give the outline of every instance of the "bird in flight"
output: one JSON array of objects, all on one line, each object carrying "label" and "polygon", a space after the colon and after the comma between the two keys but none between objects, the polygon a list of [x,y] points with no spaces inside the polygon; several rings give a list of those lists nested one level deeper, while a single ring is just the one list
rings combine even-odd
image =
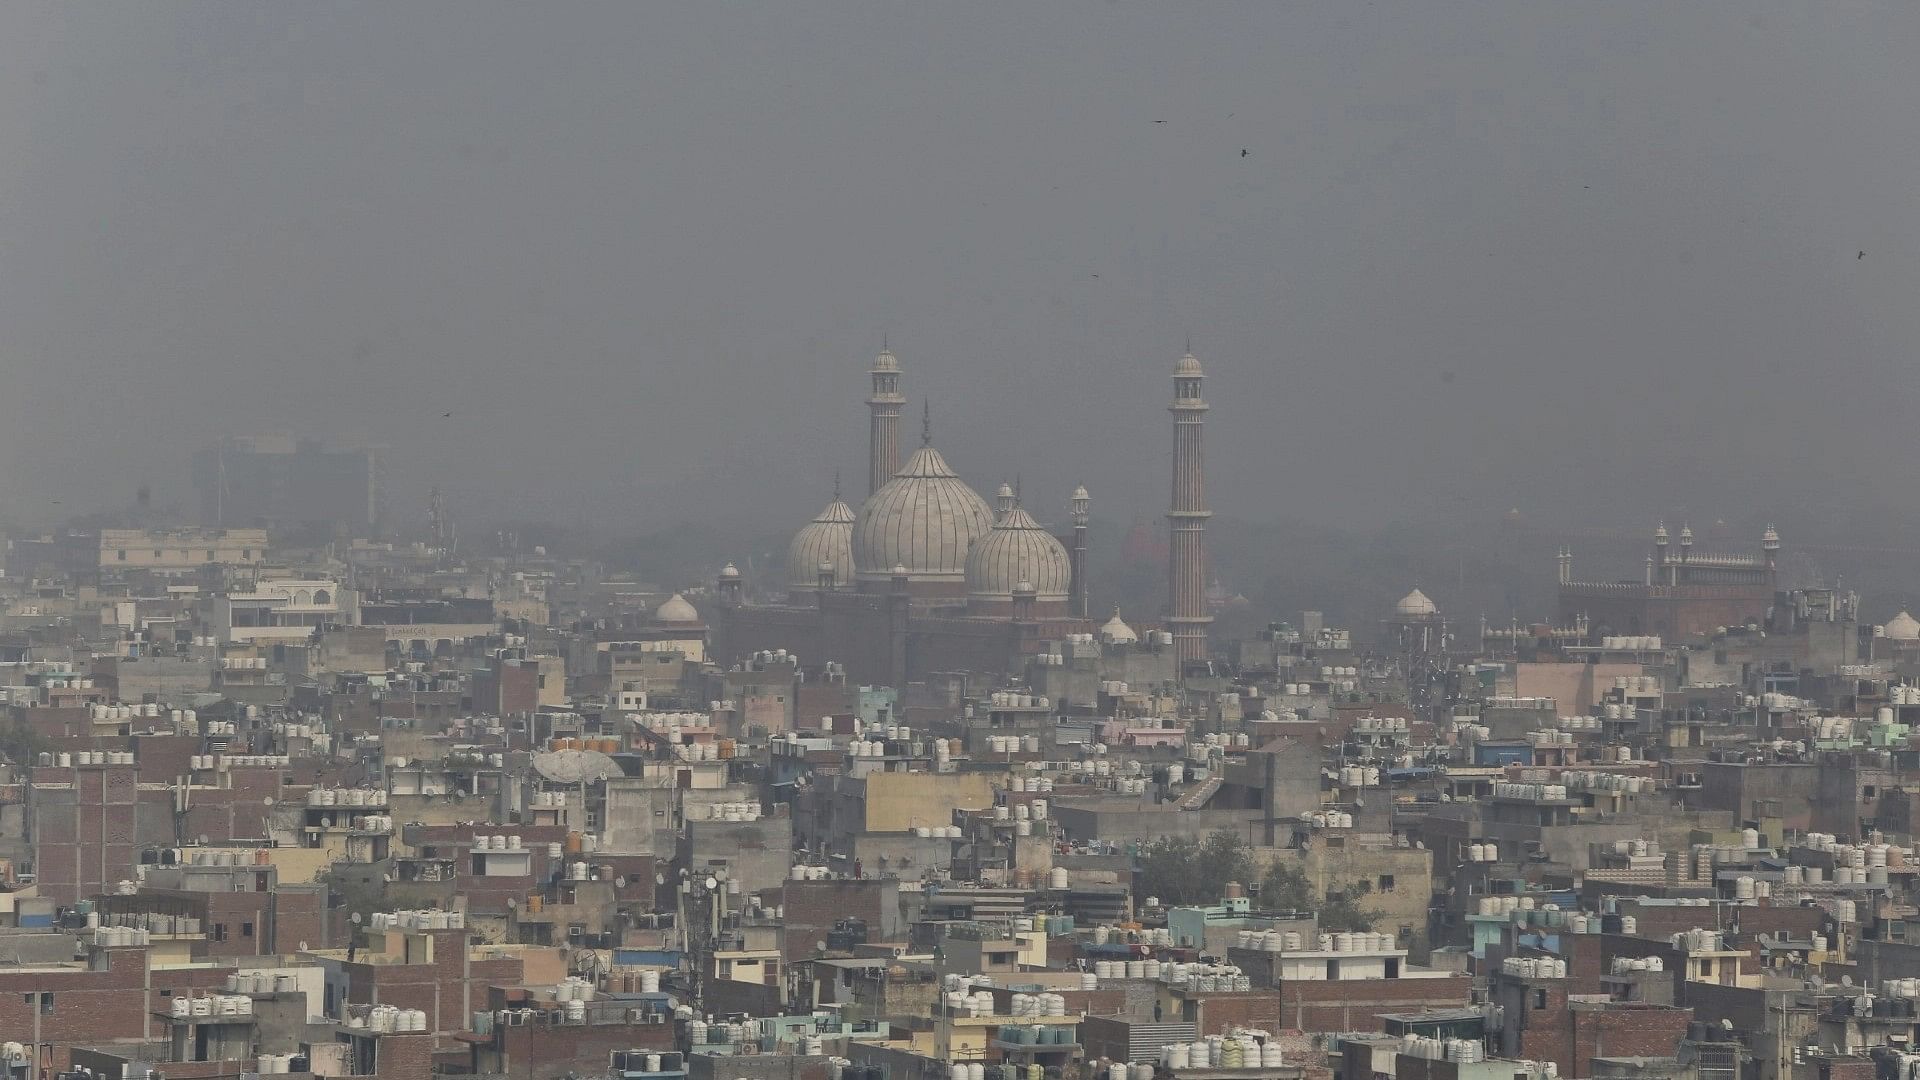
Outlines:
[{"label": "bird in flight", "polygon": [[1863,260],[1865,255],[1864,250],[1859,251],[1857,256],[1857,260]]},{"label": "bird in flight", "polygon": [[1250,156],[1250,150],[1243,147],[1240,155],[1244,158]]},{"label": "bird in flight", "polygon": [[450,411],[443,413],[443,418],[449,418],[454,414]]}]

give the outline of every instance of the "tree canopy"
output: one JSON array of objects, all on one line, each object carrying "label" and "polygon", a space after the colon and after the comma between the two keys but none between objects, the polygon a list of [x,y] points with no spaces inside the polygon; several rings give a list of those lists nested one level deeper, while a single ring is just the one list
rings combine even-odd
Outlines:
[{"label": "tree canopy", "polygon": [[1317,896],[1311,883],[1299,868],[1284,862],[1275,862],[1263,878],[1261,896],[1263,906],[1275,910],[1315,912],[1322,932],[1370,931],[1382,915],[1378,910],[1364,906],[1361,901],[1372,889],[1366,881],[1357,881],[1342,887],[1329,888],[1324,896]]},{"label": "tree canopy", "polygon": [[1186,838],[1162,836],[1146,844],[1138,855],[1139,889],[1136,895],[1158,897],[1164,905],[1208,904],[1220,900],[1226,884],[1231,881],[1248,882],[1254,878],[1255,868],[1250,849],[1243,839],[1231,831],[1220,830],[1197,842]]}]

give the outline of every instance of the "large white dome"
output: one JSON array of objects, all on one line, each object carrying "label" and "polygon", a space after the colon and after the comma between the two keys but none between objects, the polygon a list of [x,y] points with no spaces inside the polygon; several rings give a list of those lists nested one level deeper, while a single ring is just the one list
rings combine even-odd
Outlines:
[{"label": "large white dome", "polygon": [[1439,612],[1436,604],[1416,587],[1415,589],[1397,603],[1396,610],[1400,616],[1418,618],[1434,616]]},{"label": "large white dome", "polygon": [[1004,512],[986,535],[973,543],[966,560],[966,580],[970,597],[986,600],[1010,600],[1017,583],[1031,583],[1038,601],[1066,601],[1071,588],[1071,567],[1066,549],[1022,508],[1015,505]]},{"label": "large white dome", "polygon": [[699,612],[679,593],[675,593],[669,599],[658,606],[654,612],[654,622],[664,624],[691,624],[698,623],[700,619]]},{"label": "large white dome", "polygon": [[789,545],[786,568],[788,590],[793,591],[817,589],[823,563],[832,565],[835,586],[850,586],[854,577],[852,538],[855,515],[847,504],[836,497],[815,519],[796,533]]},{"label": "large white dome", "polygon": [[936,449],[923,445],[862,507],[853,526],[852,553],[856,574],[862,578],[885,581],[896,567],[903,567],[910,581],[964,581],[969,546],[991,529],[993,517],[985,501],[956,475]]}]

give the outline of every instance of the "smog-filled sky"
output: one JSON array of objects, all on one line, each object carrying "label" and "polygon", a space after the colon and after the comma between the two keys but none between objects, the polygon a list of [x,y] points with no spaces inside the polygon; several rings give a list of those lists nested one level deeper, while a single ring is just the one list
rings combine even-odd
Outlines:
[{"label": "smog-filled sky", "polygon": [[1209,374],[1209,489],[1221,515],[1352,524],[1483,519],[1517,506],[1532,520],[1642,530],[1655,513],[1802,525],[1839,515],[1880,539],[1911,523],[1920,241],[1920,8],[1910,3],[1386,3],[458,3],[6,5],[0,26],[0,522],[29,523],[128,503],[144,481],[159,501],[191,506],[188,456],[221,435],[282,431],[388,446],[392,517],[418,520],[431,483],[468,519],[553,517],[631,530],[687,519],[795,526],[824,504],[838,468],[852,497],[864,494],[866,369],[885,335],[902,360],[910,447],[929,397],[936,445],[982,491],[1017,475],[1035,515],[1058,521],[1068,490],[1084,481],[1106,520],[1156,514],[1166,501],[1171,366],[1189,338]]}]

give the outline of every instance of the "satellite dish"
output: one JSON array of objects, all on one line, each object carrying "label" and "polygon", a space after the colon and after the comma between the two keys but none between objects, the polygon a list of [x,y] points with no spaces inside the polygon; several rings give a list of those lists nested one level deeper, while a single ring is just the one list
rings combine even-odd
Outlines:
[{"label": "satellite dish", "polygon": [[1842,975],[1840,980],[1842,985],[1846,987],[1850,987],[1854,984],[1850,975]]},{"label": "satellite dish", "polygon": [[665,886],[667,879],[665,875],[660,873],[656,873],[655,878],[656,886]]},{"label": "satellite dish", "polygon": [[718,883],[717,879],[712,876],[708,876],[705,880],[705,887],[709,890],[713,890],[717,887]]},{"label": "satellite dish", "polygon": [[622,875],[616,877],[615,881],[616,887],[624,889],[627,884],[626,876]]},{"label": "satellite dish", "polygon": [[362,923],[363,919],[362,914],[356,911],[350,914],[349,919],[351,923],[358,925]]},{"label": "satellite dish", "polygon": [[270,796],[263,798],[263,805],[270,807],[275,805],[275,800]]}]

